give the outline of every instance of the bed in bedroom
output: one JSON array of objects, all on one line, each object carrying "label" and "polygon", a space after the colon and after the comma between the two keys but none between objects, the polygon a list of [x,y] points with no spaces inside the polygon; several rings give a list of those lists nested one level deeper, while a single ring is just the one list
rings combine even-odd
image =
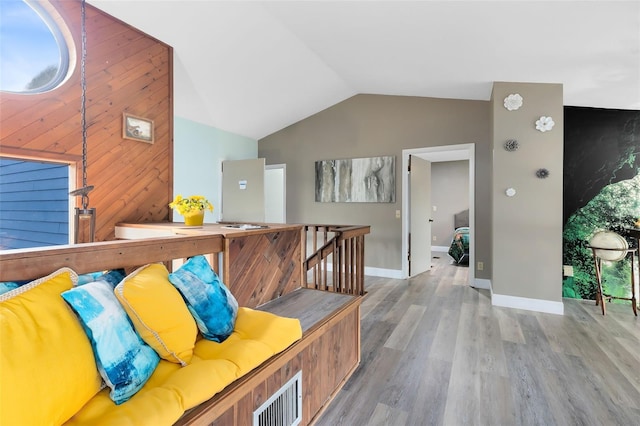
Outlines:
[{"label": "bed in bedroom", "polygon": [[451,244],[448,253],[457,264],[468,264],[469,260],[469,211],[468,209],[454,215],[454,225],[455,229]]}]

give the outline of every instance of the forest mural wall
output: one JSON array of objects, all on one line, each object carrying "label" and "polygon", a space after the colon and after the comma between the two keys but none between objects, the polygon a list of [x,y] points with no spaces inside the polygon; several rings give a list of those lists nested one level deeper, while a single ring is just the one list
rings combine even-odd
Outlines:
[{"label": "forest mural wall", "polygon": [[[563,264],[573,266],[573,276],[566,274],[563,279],[563,297],[590,299],[595,299],[596,283],[592,253],[588,246],[589,239],[599,230],[611,230],[623,235],[625,228],[633,228],[640,219],[640,111],[618,110],[575,107],[565,107],[564,164],[564,201]],[[604,292],[613,296],[631,297],[631,263],[628,256],[624,261],[603,264],[603,282]]]}]

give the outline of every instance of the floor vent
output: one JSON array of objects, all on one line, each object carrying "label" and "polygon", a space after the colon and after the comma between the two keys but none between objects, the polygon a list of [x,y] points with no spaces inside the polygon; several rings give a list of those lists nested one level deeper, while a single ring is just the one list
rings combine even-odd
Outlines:
[{"label": "floor vent", "polygon": [[302,385],[301,387],[302,372],[300,371],[275,393],[253,413],[253,426],[295,426],[301,423],[302,417]]}]

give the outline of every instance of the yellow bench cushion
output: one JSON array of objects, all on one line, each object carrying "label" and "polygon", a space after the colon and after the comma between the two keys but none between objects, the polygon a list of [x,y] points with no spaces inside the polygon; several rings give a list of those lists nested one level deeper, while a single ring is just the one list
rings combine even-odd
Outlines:
[{"label": "yellow bench cushion", "polygon": [[50,275],[6,294],[0,302],[0,425],[32,425],[61,424],[70,418],[100,390],[101,380],[95,362],[91,345],[75,315],[59,294],[71,288],[77,278],[75,272],[67,268],[63,268]]},{"label": "yellow bench cushion", "polygon": [[177,364],[162,360],[145,386],[127,402],[117,406],[110,400],[106,391],[100,392],[75,416],[66,425],[169,425],[175,422],[184,412],[206,401],[230,384],[301,338],[302,332],[299,320],[281,317],[265,312],[239,307],[235,328],[230,337],[221,343],[203,339],[196,342],[192,362],[184,368]]},{"label": "yellow bench cushion", "polygon": [[192,363],[184,367],[162,359],[146,385],[128,401],[116,406],[109,396],[108,390],[103,390],[97,395],[70,420],[64,425],[68,426],[107,425],[120,426],[125,425],[138,426],[147,425],[160,426],[173,424],[183,415],[184,411],[209,399],[235,379],[236,369],[233,364],[220,360],[202,360],[193,356]]},{"label": "yellow bench cushion", "polygon": [[206,340],[201,340],[196,343],[194,353],[204,359],[226,359],[238,366],[238,378],[247,373],[270,357],[282,351],[303,336],[299,320],[290,318],[279,317],[271,313],[240,307],[238,312],[234,330],[230,336],[222,343]]}]

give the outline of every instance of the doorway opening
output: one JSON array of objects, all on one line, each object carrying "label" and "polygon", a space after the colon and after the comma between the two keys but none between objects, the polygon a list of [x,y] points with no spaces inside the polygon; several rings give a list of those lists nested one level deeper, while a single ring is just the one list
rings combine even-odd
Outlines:
[{"label": "doorway opening", "polygon": [[[402,151],[402,249],[402,274],[405,278],[409,277],[409,270],[410,242],[409,237],[411,230],[411,198],[409,166],[411,156],[432,162],[468,160],[469,174],[469,236],[470,240],[469,249],[469,265],[468,282],[470,286],[474,286],[475,278],[475,176],[475,143],[408,149]],[[431,216],[431,211],[424,212],[425,216]],[[430,187],[426,190],[431,191]]]},{"label": "doorway opening", "polygon": [[265,165],[265,222],[270,223],[286,223],[286,164]]}]

